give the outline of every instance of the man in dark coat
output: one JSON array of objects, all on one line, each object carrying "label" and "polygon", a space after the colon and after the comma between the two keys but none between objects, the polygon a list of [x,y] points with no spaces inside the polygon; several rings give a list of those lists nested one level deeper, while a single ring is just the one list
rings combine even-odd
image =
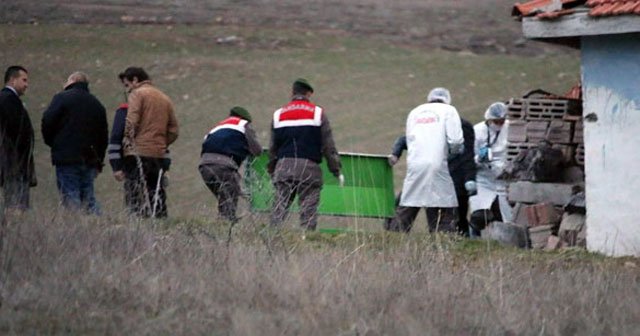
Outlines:
[{"label": "man in dark coat", "polygon": [[[477,169],[474,160],[474,144],[475,138],[473,126],[470,122],[461,118],[461,124],[464,140],[464,153],[449,158],[448,163],[449,172],[453,180],[458,202],[458,227],[459,233],[465,236],[469,236],[469,222],[467,218],[469,203],[468,205],[469,197],[474,195],[476,191],[475,181]],[[407,149],[406,136],[400,136],[393,145],[392,152],[388,158],[389,163],[391,166],[395,165],[401,156],[403,151]],[[385,220],[385,229],[393,231],[403,231],[408,232],[412,227],[402,228],[394,228],[390,227],[391,219]],[[396,197],[396,206],[399,204],[400,194]]]},{"label": "man in dark coat", "polygon": [[263,151],[259,143],[255,132],[251,126],[252,118],[248,111],[242,107],[236,106],[231,109],[229,117],[220,122],[209,131],[204,140],[202,146],[199,170],[205,183],[218,200],[219,217],[232,223],[237,222],[236,211],[239,196],[241,192],[239,168],[248,155],[257,156]]},{"label": "man in dark coat", "polygon": [[105,108],[96,97],[89,92],[89,81],[87,75],[81,72],[74,72],[68,78],[63,91],[54,96],[42,119],[42,132],[45,143],[51,147],[51,154],[52,164],[56,167],[57,185],[62,198],[62,203],[65,207],[76,210],[81,208],[88,213],[100,214],[100,209],[94,194],[94,180],[102,168],[108,140],[108,127]]},{"label": "man in dark coat", "polygon": [[20,98],[26,91],[28,87],[28,72],[23,66],[10,66],[5,73],[4,80],[5,86],[0,92],[0,185],[3,189],[4,199],[4,207],[8,209],[25,210],[29,208],[29,187],[36,184],[33,156],[34,140],[34,133],[30,118]]}]

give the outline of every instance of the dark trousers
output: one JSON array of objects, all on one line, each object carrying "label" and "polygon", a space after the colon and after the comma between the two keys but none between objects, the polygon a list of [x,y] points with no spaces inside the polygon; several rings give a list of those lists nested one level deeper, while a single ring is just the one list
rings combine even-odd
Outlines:
[{"label": "dark trousers", "polygon": [[225,220],[235,222],[238,220],[236,214],[238,199],[241,192],[240,181],[240,176],[237,170],[231,167],[223,165],[208,164],[199,166],[200,173],[206,185],[218,200],[218,206],[219,216]]},{"label": "dark trousers", "polygon": [[123,170],[125,174],[125,181],[124,185],[125,193],[125,203],[128,210],[132,213],[142,217],[150,217],[163,218],[168,216],[168,212],[166,204],[166,199],[165,184],[162,180],[161,172],[164,163],[162,158],[157,158],[126,156],[123,161]]},{"label": "dark trousers", "polygon": [[[457,225],[457,208],[449,208],[425,207],[429,232],[458,232]],[[394,217],[391,221],[388,228],[390,231],[409,232],[421,208],[419,207],[412,207],[398,206]]]},{"label": "dark trousers", "polygon": [[502,217],[498,197],[496,197],[492,203],[490,209],[477,210],[472,213],[470,219],[470,235],[473,237],[479,237],[481,234],[481,230],[485,228],[488,224],[494,221],[503,221]]},{"label": "dark trousers", "polygon": [[67,209],[76,210],[81,210],[91,214],[100,215],[100,208],[94,194],[94,181],[97,175],[97,169],[83,164],[76,165],[60,165],[56,166],[57,186],[62,198],[62,203]]},{"label": "dark trousers", "polygon": [[[420,208],[411,208],[413,209],[418,209],[410,211],[405,209],[401,210],[400,216],[404,218],[397,220],[398,215],[398,211],[396,211],[396,215],[391,218],[386,218],[384,222],[384,229],[390,231],[396,231],[409,232]],[[457,196],[459,207],[455,210],[456,214],[457,230],[459,234],[467,236],[469,235],[469,224],[467,219],[468,203],[469,198],[466,193],[458,193]],[[427,216],[433,218],[433,217],[438,218],[438,212],[434,210],[433,211],[429,211],[429,209],[449,209],[451,208],[426,208]],[[397,194],[395,201],[396,210],[400,207],[400,200],[402,192]],[[449,211],[445,210],[445,216],[449,216]],[[429,228],[431,229],[433,223],[429,222]],[[410,221],[407,228],[406,223]],[[430,212],[434,214],[429,216]]]},{"label": "dark trousers", "polygon": [[464,236],[469,236],[469,222],[467,218],[469,209],[469,197],[465,191],[457,193],[458,209],[457,211],[458,215],[458,222],[457,224],[459,233]]},{"label": "dark trousers", "polygon": [[280,225],[287,217],[288,210],[295,197],[298,196],[300,209],[300,224],[302,228],[309,230],[315,230],[317,226],[317,211],[320,201],[320,194],[322,186],[322,173],[319,165],[308,160],[300,159],[282,159],[277,164],[274,176],[275,198],[272,209],[271,220],[271,225],[276,226]]},{"label": "dark trousers", "polygon": [[12,209],[27,210],[30,206],[30,186],[29,181],[26,181],[22,178],[18,178],[10,179],[6,178],[2,187],[3,192],[4,206],[5,209]]}]

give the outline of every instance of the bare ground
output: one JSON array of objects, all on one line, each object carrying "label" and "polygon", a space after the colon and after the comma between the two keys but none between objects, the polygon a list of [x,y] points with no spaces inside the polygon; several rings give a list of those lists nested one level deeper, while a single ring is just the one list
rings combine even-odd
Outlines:
[{"label": "bare ground", "polygon": [[154,24],[201,24],[234,25],[340,31],[361,36],[371,36],[403,44],[457,51],[468,50],[477,53],[500,53],[524,55],[534,55],[558,51],[556,47],[536,42],[526,41],[522,38],[520,23],[513,20],[510,13],[514,0],[463,0],[439,1],[399,0],[395,1],[367,0],[338,1],[334,0],[283,0],[244,0],[236,1],[214,0],[151,0],[125,1],[121,0],[87,1],[52,0],[46,3],[31,1],[5,1],[0,4],[0,22],[11,23],[72,23],[105,24],[137,23]]}]

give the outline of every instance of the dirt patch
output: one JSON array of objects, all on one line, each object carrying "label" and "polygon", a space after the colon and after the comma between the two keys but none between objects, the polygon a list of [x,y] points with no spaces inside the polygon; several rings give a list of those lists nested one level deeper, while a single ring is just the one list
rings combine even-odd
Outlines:
[{"label": "dirt patch", "polygon": [[174,0],[138,1],[133,4],[117,0],[95,1],[75,1],[53,0],[46,3],[19,1],[6,1],[0,4],[0,23],[71,23],[94,24],[194,24],[239,25],[317,30],[340,30],[360,36],[374,37],[397,43],[456,51],[469,51],[480,54],[493,53],[527,55],[558,52],[558,48],[545,44],[523,40],[520,23],[513,20],[510,15],[510,10],[515,0],[461,0],[443,1],[397,0],[392,2],[379,0],[354,0],[347,2],[332,0],[242,0],[236,1],[214,0],[200,0],[188,1]]}]

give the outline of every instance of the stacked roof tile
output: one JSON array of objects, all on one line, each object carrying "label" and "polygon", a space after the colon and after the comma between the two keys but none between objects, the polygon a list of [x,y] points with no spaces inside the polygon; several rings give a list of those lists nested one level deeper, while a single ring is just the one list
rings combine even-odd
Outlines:
[{"label": "stacked roof tile", "polygon": [[640,15],[640,0],[533,0],[523,3],[516,3],[513,8],[512,15],[519,17],[535,16],[540,19],[555,19],[562,16],[571,14],[575,12],[576,7],[581,6],[588,8],[590,16],[597,17],[623,15]]},{"label": "stacked roof tile", "polygon": [[640,0],[590,0],[585,4],[592,9],[590,9],[589,15],[594,16],[605,16],[620,15],[631,14],[640,15]]}]

